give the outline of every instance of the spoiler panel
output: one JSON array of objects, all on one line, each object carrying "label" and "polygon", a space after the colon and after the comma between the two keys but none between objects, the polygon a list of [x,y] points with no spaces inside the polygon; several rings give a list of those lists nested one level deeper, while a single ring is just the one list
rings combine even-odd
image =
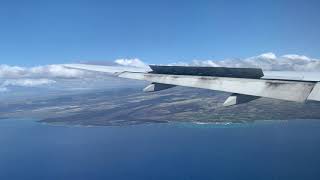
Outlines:
[{"label": "spoiler panel", "polygon": [[149,65],[152,70],[152,71],[148,73],[158,74],[162,74],[179,75],[185,75],[204,76],[225,77],[239,78],[258,79],[259,79],[264,76],[262,69],[252,68],[237,68],[215,67],[205,67],[183,66],[163,66]]}]

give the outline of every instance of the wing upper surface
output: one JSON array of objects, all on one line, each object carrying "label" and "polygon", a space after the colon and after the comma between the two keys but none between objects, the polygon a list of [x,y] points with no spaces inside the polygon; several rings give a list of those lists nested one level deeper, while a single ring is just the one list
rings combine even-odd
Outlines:
[{"label": "wing upper surface", "polygon": [[300,82],[290,81],[270,80],[257,79],[235,78],[218,77],[202,76],[176,75],[153,74],[147,73],[142,73],[125,72],[118,74],[119,77],[142,80],[159,83],[190,87],[200,88],[241,94],[254,96],[258,96],[277,99],[293,101],[302,102],[306,101],[315,84],[310,82]]}]

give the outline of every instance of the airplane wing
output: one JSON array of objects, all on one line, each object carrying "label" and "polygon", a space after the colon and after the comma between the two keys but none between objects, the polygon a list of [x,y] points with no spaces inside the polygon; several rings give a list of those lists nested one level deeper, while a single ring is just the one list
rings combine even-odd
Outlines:
[{"label": "airplane wing", "polygon": [[223,105],[227,106],[234,105],[248,102],[258,98],[263,97],[297,102],[316,101],[320,101],[320,82],[316,80],[309,80],[293,78],[286,78],[273,76],[269,77],[265,76],[261,69],[249,68],[237,68],[215,67],[202,67],[180,66],[157,66],[151,65],[150,69],[146,68],[131,68],[119,66],[120,67],[79,64],[66,64],[65,67],[99,72],[110,73],[121,78],[125,78],[148,81],[152,83],[143,90],[146,92],[150,92],[164,90],[176,86],[182,86],[206,89],[232,93]]}]

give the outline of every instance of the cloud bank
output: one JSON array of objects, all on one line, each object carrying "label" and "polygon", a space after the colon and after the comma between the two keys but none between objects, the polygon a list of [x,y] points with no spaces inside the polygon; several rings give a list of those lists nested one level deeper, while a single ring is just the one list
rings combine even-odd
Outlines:
[{"label": "cloud bank", "polygon": [[86,74],[85,73],[84,71],[73,69],[68,69],[66,68],[61,65],[54,65],[38,66],[29,68],[16,66],[2,65],[0,65],[0,78],[5,79],[12,78],[10,79],[17,78],[77,78],[81,77]]},{"label": "cloud bank", "polygon": [[13,86],[31,87],[38,87],[48,85],[55,83],[56,83],[56,81],[48,79],[6,79],[8,80],[4,80],[0,86],[0,92],[5,92],[9,90],[8,87]]},{"label": "cloud bank", "polygon": [[142,68],[149,68],[149,66],[145,63],[139,59],[135,58],[136,59],[119,59],[115,60],[115,63],[123,66],[128,66]]},{"label": "cloud bank", "polygon": [[236,67],[257,68],[261,68],[268,71],[320,71],[320,60],[318,59],[310,58],[306,56],[293,54],[289,54],[280,56],[277,56],[273,53],[265,53],[263,54],[243,59],[238,59],[216,60],[194,60],[190,63],[181,62],[170,64],[173,65],[200,66],[206,66],[217,67],[221,66],[226,67]]},{"label": "cloud bank", "polygon": [[[65,68],[63,65],[56,64],[54,65],[50,65],[31,67],[30,68],[24,67],[4,65],[0,65],[0,92],[8,91],[11,86],[28,87],[44,87],[52,85],[57,86],[63,82],[69,84],[66,88],[73,88],[77,89],[86,88],[88,83],[95,84],[101,84],[96,87],[102,87],[101,83],[109,83],[111,79],[104,81],[96,81],[105,77],[95,73],[81,70]],[[209,60],[194,60],[187,62],[180,62],[169,64],[170,65],[201,66],[206,66],[217,67],[221,66],[226,67],[237,67],[262,68],[263,70],[284,71],[316,71],[320,72],[320,60],[301,55],[290,54],[278,56],[273,53],[265,53],[260,55],[242,59]],[[148,65],[139,59],[135,58],[133,59],[118,59],[108,64],[112,65],[144,68],[148,68]],[[71,87],[70,85],[75,86],[74,84],[80,84],[79,87]]]},{"label": "cloud bank", "polygon": [[[60,64],[30,67],[30,68],[27,67],[13,66],[2,64],[0,67],[0,92],[8,92],[12,86],[23,87],[45,87],[54,84],[60,89],[68,90],[73,89],[91,89],[86,86],[91,83],[90,87],[101,87],[101,82],[110,82],[110,78],[104,76],[98,73],[74,69],[67,68]],[[139,59],[118,59],[113,62],[109,63],[109,65],[118,66],[136,67],[143,68],[149,67]],[[113,85],[119,85],[122,83],[120,82],[113,82]],[[70,85],[75,86],[70,88]],[[96,83],[98,85],[93,85]]]}]

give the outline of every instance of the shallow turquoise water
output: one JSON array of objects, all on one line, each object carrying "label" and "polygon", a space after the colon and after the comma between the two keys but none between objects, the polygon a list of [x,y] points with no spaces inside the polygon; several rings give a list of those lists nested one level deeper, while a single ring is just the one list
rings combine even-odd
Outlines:
[{"label": "shallow turquoise water", "polygon": [[275,122],[265,121],[249,124],[216,124],[203,125],[187,123],[154,124],[120,127],[90,127],[54,126],[35,122],[31,120],[11,120],[0,120],[0,179],[147,179],[260,179],[320,179],[320,121],[312,120],[298,120],[287,122]]}]

